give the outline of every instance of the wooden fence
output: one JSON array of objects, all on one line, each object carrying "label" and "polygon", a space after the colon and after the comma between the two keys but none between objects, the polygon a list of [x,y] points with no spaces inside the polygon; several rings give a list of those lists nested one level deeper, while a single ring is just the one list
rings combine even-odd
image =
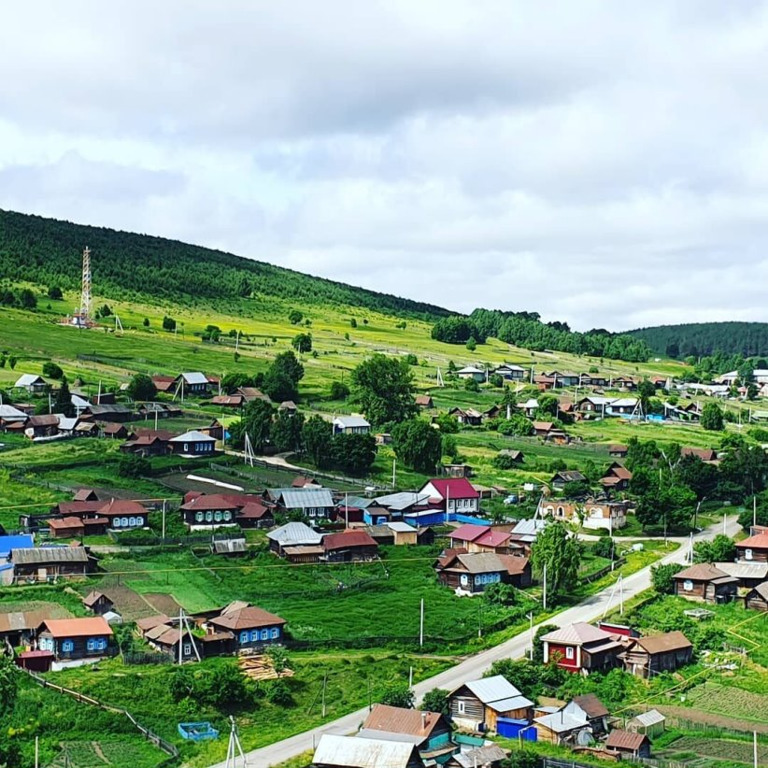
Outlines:
[{"label": "wooden fence", "polygon": [[33,672],[27,671],[28,675],[39,685],[44,688],[48,688],[76,700],[77,702],[87,704],[108,712],[126,717],[145,739],[167,754],[168,758],[160,763],[157,768],[168,765],[178,760],[180,754],[176,746],[165,740],[148,728],[139,723],[133,715],[125,709],[105,704],[80,692],[60,686]]}]

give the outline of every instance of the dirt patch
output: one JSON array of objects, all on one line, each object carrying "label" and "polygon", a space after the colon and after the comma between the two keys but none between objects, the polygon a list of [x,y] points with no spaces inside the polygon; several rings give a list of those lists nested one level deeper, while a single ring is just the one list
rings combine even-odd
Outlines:
[{"label": "dirt patch", "polygon": [[125,622],[130,622],[153,615],[157,612],[152,605],[147,602],[142,596],[130,588],[125,586],[114,585],[102,590],[115,604],[115,609],[123,618]]},{"label": "dirt patch", "polygon": [[175,599],[172,595],[160,593],[148,593],[143,596],[145,601],[154,608],[157,613],[164,614],[168,616],[178,616],[182,607]]},{"label": "dirt patch", "polygon": [[661,706],[654,707],[667,717],[677,721],[685,721],[748,733],[755,731],[762,734],[768,734],[768,723],[753,721],[746,722],[744,719],[725,716],[687,707]]}]

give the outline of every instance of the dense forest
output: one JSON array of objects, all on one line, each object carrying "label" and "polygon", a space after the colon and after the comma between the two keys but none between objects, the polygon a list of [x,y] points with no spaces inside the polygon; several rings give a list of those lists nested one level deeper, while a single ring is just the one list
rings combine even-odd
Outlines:
[{"label": "dense forest", "polygon": [[212,300],[275,296],[308,304],[348,305],[431,321],[450,313],[440,307],[363,289],[218,251],[163,238],[129,233],[0,210],[0,277],[13,282],[27,282],[76,290],[80,284],[82,250],[87,244],[92,252],[93,287],[98,294],[121,298],[145,296],[180,301],[185,297]]},{"label": "dense forest", "polygon": [[585,333],[571,331],[567,323],[557,322],[544,323],[536,312],[503,312],[499,310],[474,309],[468,320],[452,318],[438,320],[433,327],[432,334],[433,338],[451,343],[461,343],[472,339],[480,344],[488,337],[494,337],[507,343],[537,351],[550,350],[637,362],[647,361],[652,353],[646,341],[624,334],[613,334],[603,330],[595,330]]},{"label": "dense forest", "polygon": [[715,322],[657,326],[628,331],[627,333],[646,342],[655,353],[677,358],[706,356],[718,352],[728,355],[740,355],[747,357],[768,355],[768,323],[748,322]]}]

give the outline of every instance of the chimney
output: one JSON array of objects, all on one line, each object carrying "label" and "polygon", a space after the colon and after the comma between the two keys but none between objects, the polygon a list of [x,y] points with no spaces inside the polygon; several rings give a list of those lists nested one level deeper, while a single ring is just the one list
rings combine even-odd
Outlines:
[{"label": "chimney", "polygon": [[424,711],[421,712],[422,726],[422,730],[426,732],[427,720],[427,713]]}]

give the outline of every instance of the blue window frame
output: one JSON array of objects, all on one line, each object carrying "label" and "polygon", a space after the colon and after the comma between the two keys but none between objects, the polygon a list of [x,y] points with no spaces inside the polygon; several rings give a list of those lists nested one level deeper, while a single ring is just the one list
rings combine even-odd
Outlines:
[{"label": "blue window frame", "polygon": [[74,644],[72,640],[64,640],[62,644],[62,652],[67,653],[71,653],[74,649]]},{"label": "blue window frame", "polygon": [[251,641],[256,643],[259,639],[259,631],[257,630],[252,630],[251,633]]},{"label": "blue window frame", "polygon": [[271,639],[275,639],[279,638],[280,630],[276,627],[271,629]]},{"label": "blue window frame", "polygon": [[244,644],[248,643],[249,639],[249,633],[246,631],[244,631],[240,633],[240,644]]},{"label": "blue window frame", "polygon": [[98,641],[96,639],[90,638],[89,638],[87,642],[87,650],[90,652],[96,650]]},{"label": "blue window frame", "polygon": [[261,631],[261,640],[268,640],[270,636],[270,633],[268,629],[264,629],[262,630]]}]

